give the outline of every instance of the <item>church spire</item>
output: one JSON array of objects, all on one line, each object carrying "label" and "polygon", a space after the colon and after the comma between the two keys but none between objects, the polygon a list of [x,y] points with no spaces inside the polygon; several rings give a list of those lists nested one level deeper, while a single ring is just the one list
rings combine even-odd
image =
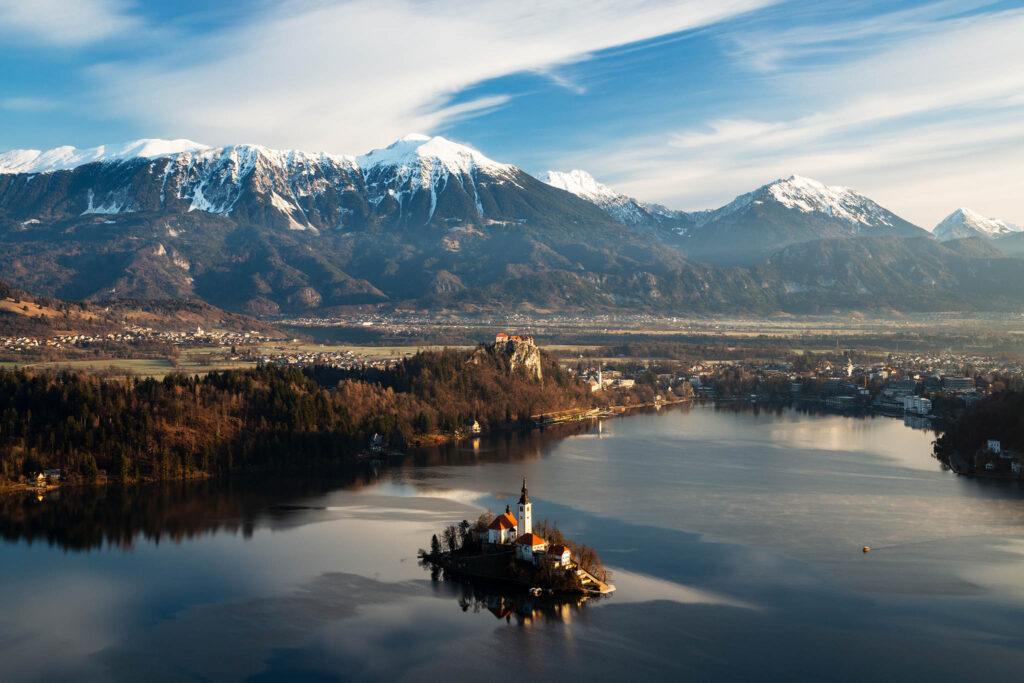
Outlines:
[{"label": "church spire", "polygon": [[529,503],[529,500],[527,492],[526,481],[525,476],[523,479],[523,484],[519,501],[520,504],[524,504]]}]

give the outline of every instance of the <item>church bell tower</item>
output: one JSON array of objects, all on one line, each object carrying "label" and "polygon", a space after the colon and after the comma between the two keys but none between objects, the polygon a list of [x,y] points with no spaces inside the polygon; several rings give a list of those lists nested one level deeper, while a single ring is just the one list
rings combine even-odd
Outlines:
[{"label": "church bell tower", "polygon": [[518,504],[518,527],[517,531],[520,536],[525,534],[532,533],[532,505],[529,500],[526,485],[525,477],[524,476],[521,494]]}]

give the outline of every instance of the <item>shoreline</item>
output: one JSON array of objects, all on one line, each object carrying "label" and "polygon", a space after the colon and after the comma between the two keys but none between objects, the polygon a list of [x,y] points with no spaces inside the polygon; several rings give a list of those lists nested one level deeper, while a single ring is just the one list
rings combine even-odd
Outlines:
[{"label": "shoreline", "polygon": [[[548,595],[560,596],[608,596],[615,592],[615,586],[598,579],[582,568],[577,569],[586,575],[587,580],[599,586],[597,590],[580,587],[571,589],[557,588],[543,585],[543,580],[528,580],[497,569],[494,560],[503,555],[469,555],[455,558],[446,553],[435,555],[425,553],[417,556],[421,561],[442,569],[450,576],[454,578],[492,582],[532,592],[537,589],[545,591]],[[489,565],[490,571],[481,571],[480,564]],[[471,563],[476,565],[476,569],[470,568]]]},{"label": "shoreline", "polygon": [[[579,412],[579,416],[574,419],[550,423],[535,421],[531,424],[517,429],[494,429],[472,434],[434,434],[419,436],[405,449],[385,447],[379,452],[373,452],[366,448],[343,456],[339,459],[330,461],[331,465],[344,467],[363,466],[375,460],[385,460],[390,457],[402,457],[410,455],[410,448],[431,448],[482,437],[494,437],[501,433],[528,433],[567,423],[627,416],[638,410],[693,402],[693,398],[611,407],[600,409],[572,409]],[[101,487],[115,485],[131,486],[207,480],[220,478],[227,479],[264,472],[275,471],[269,468],[229,471],[223,474],[199,472],[186,476],[167,478],[143,477],[126,481],[102,474],[94,481],[71,479],[41,487],[33,483],[9,482],[0,483],[0,496],[35,492],[44,494],[69,488]],[[600,410],[600,414],[588,415],[592,410]]]}]

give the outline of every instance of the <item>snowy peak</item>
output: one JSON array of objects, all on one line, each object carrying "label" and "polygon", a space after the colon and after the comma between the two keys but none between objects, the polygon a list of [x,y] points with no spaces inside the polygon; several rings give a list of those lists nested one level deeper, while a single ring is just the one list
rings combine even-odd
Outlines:
[{"label": "snowy peak", "polygon": [[959,208],[944,219],[933,229],[933,234],[941,241],[973,237],[995,238],[1005,235],[1024,231],[1022,227],[995,218],[987,218],[980,214],[967,208]]},{"label": "snowy peak", "polygon": [[762,187],[754,193],[757,199],[770,198],[788,208],[807,213],[822,213],[838,219],[865,226],[892,225],[891,214],[870,199],[848,188],[840,186],[829,186],[813,179],[795,175],[785,179],[781,179]]},{"label": "snowy peak", "polygon": [[14,150],[0,154],[0,173],[38,173],[72,169],[85,164],[100,161],[119,161],[135,158],[154,158],[175,155],[183,152],[208,149],[206,145],[185,139],[168,140],[158,139],[141,139],[125,143],[80,149],[70,146],[62,146],[47,151],[33,150]]},{"label": "snowy peak", "polygon": [[481,169],[498,172],[511,170],[515,167],[494,161],[471,147],[454,142],[439,136],[432,137],[419,134],[410,134],[384,148],[374,150],[356,158],[357,165],[366,172],[376,168],[425,168],[429,169],[442,168],[452,173],[469,174],[476,169]]},{"label": "snowy peak", "polygon": [[668,234],[683,235],[692,224],[692,219],[684,212],[671,210],[661,205],[641,202],[629,196],[617,192],[608,186],[599,182],[589,173],[579,168],[568,172],[548,171],[539,178],[548,185],[567,192],[596,205],[621,224],[641,231],[663,236]]},{"label": "snowy peak", "polygon": [[600,203],[618,200],[623,196],[616,192],[611,188],[599,182],[585,170],[575,169],[569,172],[553,171],[549,170],[541,178],[546,184],[571,193],[577,196],[595,203]]}]

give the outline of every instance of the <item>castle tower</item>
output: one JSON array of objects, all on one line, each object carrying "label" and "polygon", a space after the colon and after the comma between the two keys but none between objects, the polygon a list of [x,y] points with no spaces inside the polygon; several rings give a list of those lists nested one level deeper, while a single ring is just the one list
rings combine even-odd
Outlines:
[{"label": "castle tower", "polygon": [[518,505],[517,535],[521,536],[524,534],[532,533],[532,505],[529,500],[527,492],[525,477],[524,476],[522,489]]}]

